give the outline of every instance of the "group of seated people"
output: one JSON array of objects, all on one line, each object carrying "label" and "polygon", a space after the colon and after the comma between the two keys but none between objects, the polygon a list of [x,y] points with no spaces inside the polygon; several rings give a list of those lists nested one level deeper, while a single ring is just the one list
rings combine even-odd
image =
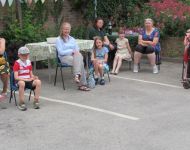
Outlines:
[{"label": "group of seated people", "polygon": [[[153,68],[153,73],[158,73],[158,69],[155,62],[155,51],[160,50],[159,37],[159,32],[153,25],[153,19],[145,19],[145,27],[143,32],[139,36],[139,41],[133,56],[132,51],[129,42],[125,35],[124,31],[120,30],[118,33],[119,37],[116,41],[117,46],[116,47],[111,43],[106,35],[102,29],[104,24],[103,19],[97,18],[94,25],[88,32],[88,39],[94,40],[94,45],[91,57],[91,61],[93,65],[94,71],[94,76],[95,84],[105,85],[104,72],[109,71],[109,67],[108,62],[110,53],[115,49],[117,49],[116,54],[113,59],[114,59],[113,66],[111,74],[118,75],[123,59],[131,61],[134,56],[134,67],[133,72],[137,73],[139,68],[138,67],[142,54],[147,54],[148,57]],[[83,57],[80,52],[79,46],[78,46],[74,37],[70,36],[71,26],[69,22],[63,22],[60,29],[60,34],[56,41],[56,48],[58,52],[58,56],[61,62],[62,63],[67,64],[73,66],[74,81],[75,81],[77,85],[79,90],[84,91],[91,91],[87,84],[86,72],[84,66]],[[13,67],[14,77],[19,89],[19,103],[18,108],[21,110],[26,110],[27,108],[24,102],[24,92],[25,88],[33,88],[35,92],[34,101],[34,108],[39,110],[39,98],[41,86],[41,82],[37,76],[33,75],[31,62],[29,59],[29,49],[25,47],[21,47],[18,52],[19,59],[15,63]],[[0,100],[5,99],[7,95],[7,88],[9,75],[9,67],[7,62],[1,63],[1,59],[4,59],[3,54],[5,50],[5,41],[2,37],[0,40],[0,75],[3,82],[3,90],[0,96]]]}]

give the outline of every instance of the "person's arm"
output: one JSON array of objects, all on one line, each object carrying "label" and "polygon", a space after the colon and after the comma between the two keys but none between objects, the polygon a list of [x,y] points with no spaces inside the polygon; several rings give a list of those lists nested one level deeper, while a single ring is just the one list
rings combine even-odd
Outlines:
[{"label": "person's arm", "polygon": [[139,45],[143,45],[142,35],[139,35],[138,39],[138,43]]},{"label": "person's arm", "polygon": [[159,41],[160,36],[158,31],[156,31],[154,35],[153,41],[142,41],[143,44],[146,44],[151,46],[155,46]]},{"label": "person's arm", "polygon": [[188,46],[190,44],[189,40],[187,36],[185,36],[184,41],[184,46]]},{"label": "person's arm", "polygon": [[32,80],[34,80],[38,79],[38,76],[35,76],[33,73],[33,71],[30,71],[30,75]]},{"label": "person's arm", "polygon": [[56,42],[56,47],[59,55],[63,56],[64,55],[72,55],[73,51],[74,53],[73,49],[68,48],[62,43],[60,39],[57,39]]},{"label": "person's arm", "polygon": [[109,46],[110,50],[114,50],[114,47],[110,42],[107,36],[104,36],[104,44]]},{"label": "person's arm", "polygon": [[94,52],[92,52],[91,59],[92,61],[96,60],[95,57]]},{"label": "person's arm", "polygon": [[0,38],[0,54],[3,55],[5,51],[5,39],[4,38]]},{"label": "person's arm", "polygon": [[108,59],[108,54],[109,50],[105,47],[104,51],[105,51],[104,59],[103,62],[106,63],[107,63]]},{"label": "person's arm", "polygon": [[154,46],[158,43],[159,39],[158,37],[154,37],[153,41],[143,41],[142,39],[142,43],[146,45]]},{"label": "person's arm", "polygon": [[104,63],[107,63],[108,57],[108,53],[106,53],[104,57]]},{"label": "person's arm", "polygon": [[128,49],[130,54],[132,54],[132,51],[128,41],[126,43],[127,49]]},{"label": "person's arm", "polygon": [[107,36],[104,36],[104,43],[105,45],[109,45],[110,43],[110,42]]},{"label": "person's arm", "polygon": [[20,78],[19,79],[18,72],[19,71],[14,71],[14,74],[15,80],[20,81],[32,81],[34,79],[30,78],[28,79]]},{"label": "person's arm", "polygon": [[80,49],[75,39],[74,42],[74,48],[75,46],[74,51],[78,51],[79,53]]}]

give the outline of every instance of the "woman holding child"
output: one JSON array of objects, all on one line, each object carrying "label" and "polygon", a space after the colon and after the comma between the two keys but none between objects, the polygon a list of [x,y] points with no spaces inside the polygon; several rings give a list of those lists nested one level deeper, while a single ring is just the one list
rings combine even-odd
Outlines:
[{"label": "woman holding child", "polygon": [[140,62],[142,55],[143,54],[147,54],[149,60],[151,65],[152,65],[153,69],[153,73],[156,74],[158,73],[158,69],[155,62],[156,58],[155,51],[160,51],[160,45],[159,41],[160,35],[158,29],[155,28],[153,24],[153,20],[149,18],[147,18],[144,23],[145,27],[141,34],[139,36],[138,44],[135,51],[134,56],[134,70],[133,70],[136,74],[139,70],[138,69],[138,65]]}]

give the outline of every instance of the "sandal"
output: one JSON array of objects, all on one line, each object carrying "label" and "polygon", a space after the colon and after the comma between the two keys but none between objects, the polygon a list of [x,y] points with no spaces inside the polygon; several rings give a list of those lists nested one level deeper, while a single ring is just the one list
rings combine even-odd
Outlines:
[{"label": "sandal", "polygon": [[90,90],[87,86],[81,85],[83,86],[79,86],[78,90],[83,91],[90,91]]},{"label": "sandal", "polygon": [[74,76],[76,77],[74,79],[77,84],[80,83],[80,75],[79,74]]}]

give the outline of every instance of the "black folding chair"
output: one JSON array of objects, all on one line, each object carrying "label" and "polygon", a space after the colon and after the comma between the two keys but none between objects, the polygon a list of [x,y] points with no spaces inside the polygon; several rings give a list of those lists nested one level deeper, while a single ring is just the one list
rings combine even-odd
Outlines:
[{"label": "black folding chair", "polygon": [[74,66],[69,65],[65,63],[61,63],[61,62],[58,56],[58,52],[56,49],[56,70],[54,82],[54,86],[56,86],[57,78],[57,74],[58,68],[60,68],[61,76],[63,87],[64,91],[65,90],[65,86],[64,82],[63,73],[62,69],[65,68],[71,68],[71,72],[73,67]]}]

